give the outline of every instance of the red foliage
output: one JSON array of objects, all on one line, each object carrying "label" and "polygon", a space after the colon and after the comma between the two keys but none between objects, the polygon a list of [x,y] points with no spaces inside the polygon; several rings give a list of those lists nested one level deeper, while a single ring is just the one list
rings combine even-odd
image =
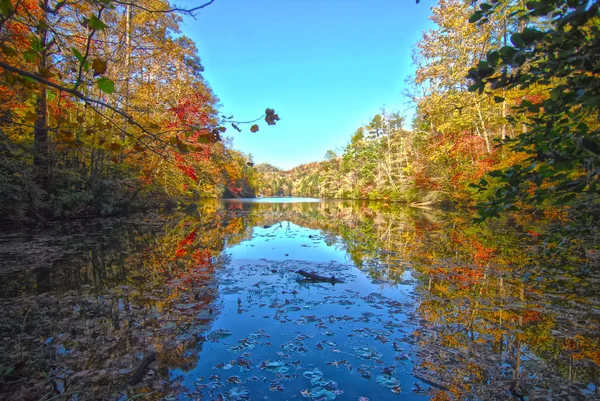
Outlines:
[{"label": "red foliage", "polygon": [[193,252],[192,257],[192,258],[195,262],[197,267],[206,267],[210,265],[211,265],[212,261],[210,252],[207,248],[202,250],[198,249]]},{"label": "red foliage", "polygon": [[529,324],[538,322],[542,320],[543,316],[540,312],[533,310],[525,310],[523,314],[523,324]]},{"label": "red foliage", "polygon": [[240,195],[243,189],[241,186],[229,186],[228,189],[231,194],[236,197]]},{"label": "red foliage", "polygon": [[546,97],[542,95],[539,94],[535,95],[526,95],[524,99],[534,104],[540,104],[548,97]]},{"label": "red foliage", "polygon": [[187,160],[181,154],[174,152],[173,152],[175,160],[176,160],[176,165],[184,174],[190,178],[195,182],[198,180],[195,169],[193,167],[189,165]]},{"label": "red foliage", "polygon": [[478,266],[482,266],[490,261],[497,250],[494,248],[487,247],[477,240],[472,238],[468,238],[462,234],[456,232],[452,232],[450,236],[452,241],[463,246],[466,250],[470,252],[473,258],[473,263]]},{"label": "red foliage", "polygon": [[180,258],[186,255],[187,253],[187,248],[192,245],[196,237],[196,230],[194,230],[188,234],[184,239],[179,242],[175,253],[175,259]]},{"label": "red foliage", "polygon": [[432,178],[428,176],[427,171],[423,169],[419,169],[414,173],[413,178],[416,187],[420,189],[425,191],[432,190],[436,190],[440,189],[439,183],[435,182]]},{"label": "red foliage", "polygon": [[183,97],[179,100],[178,105],[170,109],[174,114],[174,121],[169,126],[170,128],[187,127],[193,126],[200,127],[206,127],[210,122],[210,117],[207,111],[207,107],[210,103],[210,96],[197,93],[192,95]]}]

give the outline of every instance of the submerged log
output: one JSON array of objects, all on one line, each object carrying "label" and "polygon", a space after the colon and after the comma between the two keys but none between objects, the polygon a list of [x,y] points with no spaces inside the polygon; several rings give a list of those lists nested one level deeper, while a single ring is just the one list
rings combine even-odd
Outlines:
[{"label": "submerged log", "polygon": [[156,360],[156,352],[152,352],[146,356],[141,362],[131,377],[128,382],[129,385],[133,385],[137,384],[145,374],[150,364]]},{"label": "submerged log", "polygon": [[316,282],[328,282],[332,284],[341,283],[343,283],[343,281],[338,279],[333,276],[329,277],[321,276],[311,272],[307,272],[303,270],[299,270],[295,272],[309,280]]},{"label": "submerged log", "polygon": [[430,386],[444,391],[449,391],[449,389],[448,387],[444,385],[427,379],[421,376],[414,374],[412,376]]}]

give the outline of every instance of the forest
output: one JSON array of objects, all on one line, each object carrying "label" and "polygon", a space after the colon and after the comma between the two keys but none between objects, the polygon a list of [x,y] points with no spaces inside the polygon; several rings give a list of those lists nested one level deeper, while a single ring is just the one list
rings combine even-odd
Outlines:
[{"label": "forest", "polygon": [[[407,93],[418,109],[410,130],[400,113],[383,111],[357,130],[340,151],[329,150],[323,160],[283,171],[268,165],[255,166],[260,171],[259,192],[269,196],[306,196],[343,199],[379,199],[420,204],[448,202],[461,205],[484,205],[490,215],[518,206],[565,207],[591,218],[589,211],[597,206],[598,121],[595,86],[597,82],[594,67],[598,57],[591,48],[597,30],[594,9],[581,11],[575,30],[567,29],[558,19],[573,19],[578,13],[571,3],[552,2],[496,2],[479,4],[469,1],[440,1],[432,10],[436,28],[425,33],[412,52],[415,71],[411,88]],[[557,19],[554,27],[548,25],[547,16]]]},{"label": "forest", "polygon": [[[251,185],[255,175],[248,157],[230,146],[225,135],[226,129],[241,130],[236,122],[218,114],[218,99],[202,76],[203,67],[193,41],[180,34],[181,15],[200,11],[203,6],[188,10],[178,10],[162,0],[130,3],[106,1],[77,3],[48,1],[44,2],[7,0],[2,2],[0,22],[1,31],[2,73],[0,85],[1,118],[0,141],[0,215],[5,219],[27,222],[58,218],[119,214],[129,210],[160,206],[180,197],[217,197],[224,194],[253,196]],[[279,116],[268,108],[264,116],[267,124],[275,124]],[[260,128],[255,124],[248,128],[254,132]]]},{"label": "forest", "polygon": [[[27,222],[92,215],[118,215],[130,210],[169,206],[182,198],[277,196],[306,196],[343,199],[377,199],[421,204],[448,203],[478,207],[482,218],[520,207],[564,208],[586,226],[596,221],[598,166],[597,76],[595,3],[494,1],[490,3],[452,0],[441,1],[431,9],[435,28],[425,32],[413,51],[414,76],[406,94],[417,108],[413,122],[405,121],[399,112],[381,112],[350,136],[348,144],[339,151],[328,151],[323,160],[284,171],[254,164],[251,156],[232,148],[227,134],[240,131],[240,123],[219,113],[219,101],[202,75],[203,67],[193,41],[179,33],[182,14],[199,12],[203,9],[178,10],[165,2],[132,3],[98,2],[79,4],[3,0],[2,7],[1,115],[0,208],[4,220]],[[267,125],[274,125],[280,117],[271,108],[263,116]],[[257,133],[259,117],[248,129]]]},{"label": "forest", "polygon": [[[0,398],[10,400],[159,400],[339,399],[473,400],[600,399],[599,221],[600,139],[600,0],[439,0],[431,7],[430,24],[412,48],[412,73],[399,97],[406,99],[407,110],[380,109],[320,160],[285,170],[272,163],[257,163],[248,150],[234,147],[235,136],[247,132],[260,142],[262,133],[282,127],[286,117],[277,104],[259,104],[254,115],[237,118],[229,114],[208,81],[197,43],[185,34],[184,24],[222,0],[209,0],[182,7],[166,0],[0,0],[0,309]],[[410,7],[426,7],[418,0]]]}]

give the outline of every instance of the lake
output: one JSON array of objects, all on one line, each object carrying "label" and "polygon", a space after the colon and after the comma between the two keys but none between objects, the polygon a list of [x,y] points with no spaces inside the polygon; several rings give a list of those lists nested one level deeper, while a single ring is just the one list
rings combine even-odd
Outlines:
[{"label": "lake", "polygon": [[[5,228],[0,235],[0,337],[0,398],[10,400],[103,399],[128,400],[303,400],[600,400],[600,296],[597,276],[581,274],[574,266],[597,266],[598,259],[584,253],[545,257],[539,233],[545,223],[541,217],[525,215],[474,226],[468,214],[379,202],[278,198],[278,199],[207,200],[167,215],[147,214],[124,218],[73,222],[26,230]],[[329,280],[313,280],[296,272],[306,272]]]}]

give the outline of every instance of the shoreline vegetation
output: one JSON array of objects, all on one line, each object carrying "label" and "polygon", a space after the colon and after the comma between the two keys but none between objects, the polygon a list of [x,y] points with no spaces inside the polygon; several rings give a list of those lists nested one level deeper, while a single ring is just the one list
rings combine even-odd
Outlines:
[{"label": "shoreline vegetation", "polygon": [[[572,223],[563,231],[566,239],[597,232],[600,141],[597,115],[598,79],[594,69],[598,46],[596,3],[542,0],[531,6],[512,1],[487,3],[462,0],[442,0],[431,9],[434,26],[423,34],[413,51],[414,75],[406,94],[416,107],[415,119],[408,123],[400,112],[383,110],[357,129],[343,149],[327,151],[323,160],[283,171],[268,164],[255,165],[252,156],[232,148],[228,135],[247,129],[260,136],[259,121],[272,127],[281,119],[271,107],[255,120],[241,121],[220,111],[219,99],[203,76],[204,69],[193,40],[179,34],[182,16],[202,10],[171,10],[167,2],[132,5],[93,0],[89,5],[22,2],[3,0],[0,19],[8,34],[1,37],[0,92],[0,220],[37,225],[47,219],[126,215],[129,211],[170,209],[181,199],[269,196],[308,196],[331,199],[378,199],[424,206],[440,204],[476,207],[480,221],[527,207],[566,217]],[[86,29],[77,40],[81,27],[67,23],[74,18],[83,18]],[[573,54],[573,59],[554,58],[555,54]],[[552,23],[543,22],[552,14]]]},{"label": "shoreline vegetation", "polygon": [[[439,0],[431,9],[432,26],[413,48],[414,73],[405,94],[415,107],[414,121],[405,121],[401,112],[382,110],[357,129],[341,149],[327,151],[322,160],[284,171],[233,148],[230,137],[246,129],[260,140],[260,133],[281,119],[271,107],[241,120],[225,114],[208,81],[194,42],[179,31],[184,17],[201,11],[215,0],[192,9],[175,8],[168,0],[115,1],[0,0],[0,223],[0,291],[0,398],[29,401],[198,398],[248,400],[251,394],[331,400],[342,394],[355,400],[386,399],[392,393],[416,399],[447,400],[600,399],[600,351],[600,239],[600,0]],[[272,196],[320,198],[321,203],[267,202]],[[219,200],[260,197],[253,205]]]}]

